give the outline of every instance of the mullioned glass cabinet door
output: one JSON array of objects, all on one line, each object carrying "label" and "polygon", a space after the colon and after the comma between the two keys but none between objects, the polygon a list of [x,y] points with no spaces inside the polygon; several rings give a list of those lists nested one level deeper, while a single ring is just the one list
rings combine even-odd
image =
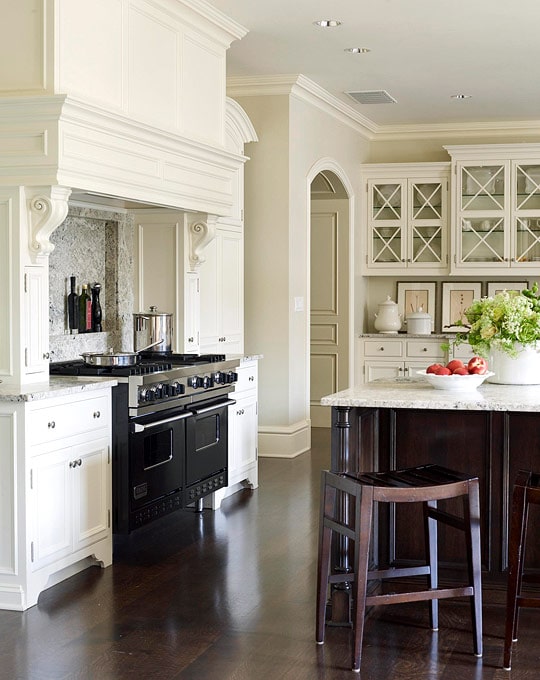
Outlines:
[{"label": "mullioned glass cabinet door", "polygon": [[368,227],[370,236],[371,254],[371,263],[383,265],[401,264],[405,259],[405,244],[406,208],[405,204],[406,194],[406,182],[389,180],[380,182],[371,180],[368,184],[368,197],[369,222]]},{"label": "mullioned glass cabinet door", "polygon": [[447,190],[446,181],[415,181],[409,180],[409,224],[410,242],[408,258],[409,263],[420,266],[425,265],[442,264],[446,257],[445,247],[446,241],[446,202]]},{"label": "mullioned glass cabinet door", "polygon": [[458,226],[459,234],[459,261],[464,264],[483,263],[507,263],[509,259],[509,242],[506,234],[507,202],[509,184],[508,163],[495,163],[491,165],[463,165],[460,169],[460,210]]},{"label": "mullioned glass cabinet door", "polygon": [[512,258],[517,264],[534,263],[540,263],[540,165],[516,162],[514,168],[515,209],[513,219],[515,227],[514,246]]}]

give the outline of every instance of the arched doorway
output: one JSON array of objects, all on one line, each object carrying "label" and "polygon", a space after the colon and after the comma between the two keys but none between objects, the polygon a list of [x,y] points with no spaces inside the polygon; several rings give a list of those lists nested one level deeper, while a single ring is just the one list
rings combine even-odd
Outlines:
[{"label": "arched doorway", "polygon": [[330,427],[330,409],[319,405],[321,397],[345,388],[349,385],[350,333],[350,254],[349,199],[346,189],[337,175],[330,170],[321,170],[311,182],[310,211],[311,236],[310,257],[310,415],[312,427]]}]

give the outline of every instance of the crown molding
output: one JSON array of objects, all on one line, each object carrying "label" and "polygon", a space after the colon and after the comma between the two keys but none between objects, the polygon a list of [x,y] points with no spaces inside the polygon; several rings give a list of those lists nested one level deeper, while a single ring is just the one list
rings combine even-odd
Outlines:
[{"label": "crown molding", "polygon": [[485,136],[507,138],[510,133],[524,137],[540,137],[540,120],[491,122],[487,121],[456,123],[426,124],[378,125],[318,85],[313,81],[300,74],[293,74],[268,76],[235,76],[227,78],[227,95],[234,97],[291,95],[307,101],[337,119],[353,127],[369,141],[398,141],[444,137],[448,141],[459,138],[478,137],[479,133]]},{"label": "crown molding", "polygon": [[373,123],[345,103],[339,100],[308,78],[302,75],[285,74],[270,76],[237,76],[227,78],[227,96],[233,97],[274,96],[283,95],[294,96],[311,104],[337,119],[353,128],[368,140],[373,140],[376,127]]}]

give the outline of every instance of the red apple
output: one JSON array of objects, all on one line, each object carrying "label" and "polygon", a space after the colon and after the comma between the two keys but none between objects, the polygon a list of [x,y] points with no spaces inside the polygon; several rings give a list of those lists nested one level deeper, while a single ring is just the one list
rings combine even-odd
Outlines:
[{"label": "red apple", "polygon": [[469,361],[467,366],[469,374],[478,374],[482,375],[486,373],[488,369],[487,361],[483,358],[478,356],[473,356]]},{"label": "red apple", "polygon": [[446,367],[450,369],[452,373],[455,372],[456,369],[464,367],[464,363],[460,360],[458,359],[454,359],[452,360],[446,364]]},{"label": "red apple", "polygon": [[453,370],[452,374],[455,375],[469,375],[469,371],[468,370],[464,365]]},{"label": "red apple", "polygon": [[437,369],[436,374],[437,375],[451,375],[451,370],[444,366],[441,366],[441,367]]},{"label": "red apple", "polygon": [[438,369],[442,367],[442,365],[438,363],[436,363],[427,367],[426,372],[426,374],[430,374],[431,373],[436,374]]}]

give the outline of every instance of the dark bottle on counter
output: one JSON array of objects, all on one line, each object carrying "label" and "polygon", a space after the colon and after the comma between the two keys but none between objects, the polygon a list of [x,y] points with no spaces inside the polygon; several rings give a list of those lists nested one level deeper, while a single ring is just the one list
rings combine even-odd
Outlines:
[{"label": "dark bottle on counter", "polygon": [[88,284],[82,284],[82,291],[79,297],[79,332],[82,333],[90,332],[92,329],[92,306],[91,299],[88,293]]},{"label": "dark bottle on counter", "polygon": [[95,332],[102,332],[102,311],[99,297],[101,289],[101,284],[95,282],[91,288],[92,296],[92,330]]},{"label": "dark bottle on counter", "polygon": [[68,325],[70,333],[73,334],[78,333],[79,329],[79,297],[76,291],[76,276],[70,276],[70,292],[67,297],[68,317]]}]

